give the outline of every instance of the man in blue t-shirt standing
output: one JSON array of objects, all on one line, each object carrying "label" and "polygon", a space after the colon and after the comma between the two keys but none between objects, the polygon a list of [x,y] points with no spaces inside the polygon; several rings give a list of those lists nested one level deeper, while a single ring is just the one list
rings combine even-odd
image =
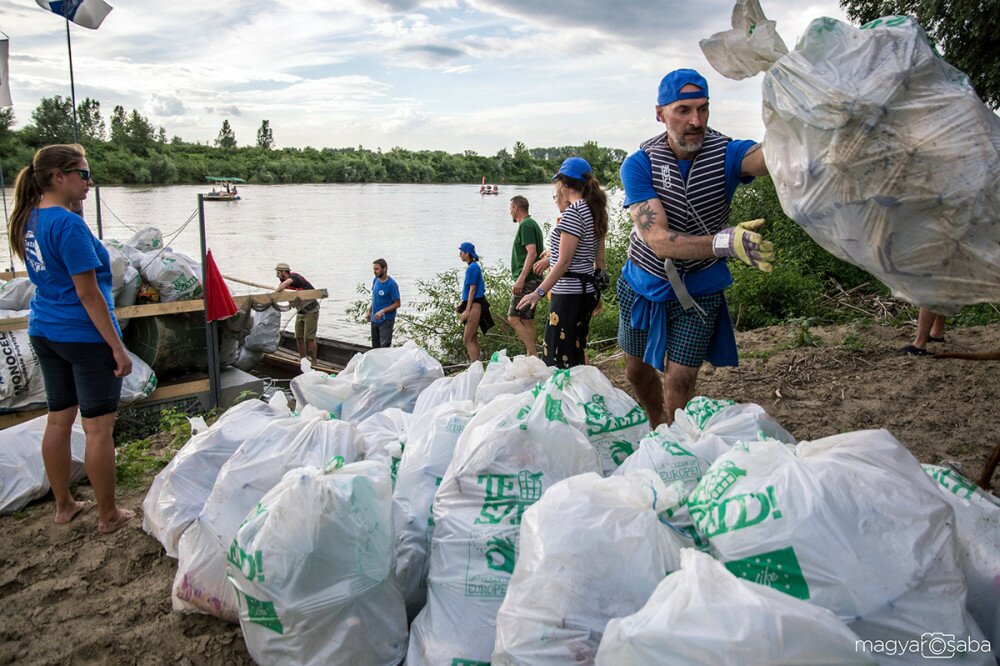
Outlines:
[{"label": "man in blue t-shirt standing", "polygon": [[372,348],[391,347],[396,311],[401,305],[400,294],[397,283],[387,273],[387,262],[382,257],[374,261],[372,266],[375,277],[372,284],[372,304],[369,309],[368,316],[371,323]]},{"label": "man in blue t-shirt standing", "polygon": [[698,372],[705,359],[717,366],[738,365],[735,338],[723,291],[733,282],[725,260],[732,256],[765,272],[770,270],[774,247],[758,233],[763,219],[728,227],[731,200],[738,185],[768,173],[760,143],[733,140],[708,127],[709,93],[707,81],[695,70],[681,69],[668,73],[659,84],[655,113],[666,131],[646,141],[624,161],[620,172],[633,225],[628,258],[617,286],[620,308],[618,341],[626,356],[626,375],[648,415],[651,427],[673,422],[674,412],[693,398]]}]

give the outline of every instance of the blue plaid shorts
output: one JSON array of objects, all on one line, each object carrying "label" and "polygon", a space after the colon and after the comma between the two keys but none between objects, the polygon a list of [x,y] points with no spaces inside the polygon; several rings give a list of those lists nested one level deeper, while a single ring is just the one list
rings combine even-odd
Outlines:
[{"label": "blue plaid shorts", "polygon": [[[705,311],[704,318],[695,308],[685,311],[677,300],[667,303],[668,325],[667,356],[669,362],[691,367],[701,367],[717,322],[719,311],[724,301],[724,292],[693,296],[694,301]],[[626,354],[643,358],[647,339],[647,331],[631,327],[631,310],[637,294],[623,278],[619,278],[617,285],[617,294],[619,302],[619,317],[618,344]]]}]

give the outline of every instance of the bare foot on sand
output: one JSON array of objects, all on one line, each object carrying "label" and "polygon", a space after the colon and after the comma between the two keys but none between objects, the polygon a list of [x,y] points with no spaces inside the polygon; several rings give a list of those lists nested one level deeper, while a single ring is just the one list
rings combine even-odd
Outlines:
[{"label": "bare foot on sand", "polygon": [[116,518],[108,522],[99,521],[98,526],[98,532],[102,534],[110,534],[125,526],[135,515],[134,511],[123,509],[118,509]]},{"label": "bare foot on sand", "polygon": [[66,524],[70,522],[79,515],[87,511],[92,506],[92,502],[82,501],[75,501],[69,510],[63,511],[57,510],[55,517],[55,524]]}]

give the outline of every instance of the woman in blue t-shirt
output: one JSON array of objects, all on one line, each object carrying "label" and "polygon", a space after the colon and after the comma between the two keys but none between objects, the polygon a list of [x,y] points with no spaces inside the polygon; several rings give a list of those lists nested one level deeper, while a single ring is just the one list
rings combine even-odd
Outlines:
[{"label": "woman in blue t-shirt", "polygon": [[565,159],[553,180],[555,184],[554,198],[561,215],[551,232],[549,243],[549,273],[535,292],[524,295],[517,308],[533,306],[543,297],[550,294],[549,319],[544,338],[544,362],[551,367],[568,368],[584,364],[590,321],[599,300],[601,285],[600,273],[605,273],[605,241],[608,228],[607,197],[586,161],[578,156]]},{"label": "woman in blue t-shirt", "polygon": [[78,214],[69,211],[86,197],[92,180],[82,145],[49,145],[37,151],[31,164],[20,171],[15,182],[14,205],[9,224],[10,250],[25,263],[29,278],[37,289],[30,305],[29,336],[43,375],[49,412],[42,444],[44,466],[56,500],[55,523],[68,523],[89,505],[75,500],[69,489],[71,429],[79,411],[86,436],[85,467],[96,497],[99,533],[110,533],[124,526],[135,514],[117,507],[115,499],[115,458],[113,428],[123,378],[131,372],[132,363],[122,342],[114,312],[109,254]]},{"label": "woman in blue t-shirt", "polygon": [[478,338],[478,328],[485,334],[494,324],[485,294],[485,282],[474,244],[470,242],[464,242],[459,246],[460,258],[467,264],[461,295],[462,301],[456,309],[460,314],[460,320],[464,325],[463,341],[466,348],[470,362],[480,361],[481,349]]}]

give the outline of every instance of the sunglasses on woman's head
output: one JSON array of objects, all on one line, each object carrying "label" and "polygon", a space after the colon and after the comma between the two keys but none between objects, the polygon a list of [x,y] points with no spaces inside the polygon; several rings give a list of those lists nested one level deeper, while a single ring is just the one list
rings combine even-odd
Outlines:
[{"label": "sunglasses on woman's head", "polygon": [[68,169],[62,169],[62,173],[68,173],[75,172],[79,174],[81,178],[85,181],[89,181],[91,178],[91,171],[86,169],[80,169],[70,168]]}]

